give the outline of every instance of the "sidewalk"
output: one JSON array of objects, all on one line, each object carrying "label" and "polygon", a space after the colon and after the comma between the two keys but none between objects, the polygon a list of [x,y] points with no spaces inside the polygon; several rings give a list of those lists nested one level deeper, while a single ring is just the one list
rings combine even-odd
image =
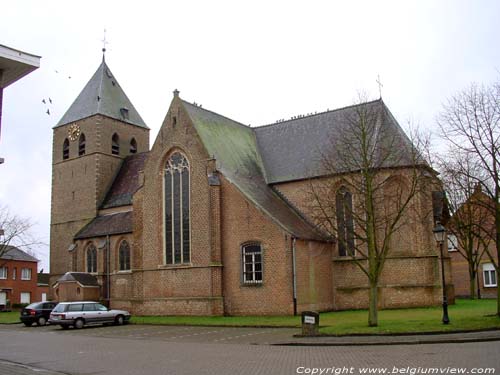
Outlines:
[{"label": "sidewalk", "polygon": [[345,336],[327,336],[305,337],[296,336],[287,341],[278,342],[274,342],[270,345],[287,346],[353,346],[376,345],[405,345],[428,344],[453,343],[462,343],[492,341],[500,341],[500,330],[489,330],[487,331],[482,331],[450,333],[401,335],[367,335]]}]

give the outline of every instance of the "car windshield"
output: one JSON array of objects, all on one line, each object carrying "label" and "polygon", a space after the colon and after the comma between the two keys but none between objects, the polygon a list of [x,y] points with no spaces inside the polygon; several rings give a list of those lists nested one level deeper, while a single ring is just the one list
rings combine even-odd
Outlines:
[{"label": "car windshield", "polygon": [[34,309],[39,308],[39,305],[41,304],[37,303],[33,303],[31,304],[27,306],[26,305],[26,309]]},{"label": "car windshield", "polygon": [[66,310],[66,306],[68,306],[63,304],[59,304],[51,311],[54,312],[63,312]]}]

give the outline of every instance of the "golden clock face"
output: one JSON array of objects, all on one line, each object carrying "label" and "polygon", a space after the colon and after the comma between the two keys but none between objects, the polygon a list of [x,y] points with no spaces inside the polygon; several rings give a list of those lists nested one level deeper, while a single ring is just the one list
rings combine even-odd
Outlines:
[{"label": "golden clock face", "polygon": [[78,124],[71,124],[68,130],[68,136],[71,141],[75,141],[79,136],[81,132]]}]

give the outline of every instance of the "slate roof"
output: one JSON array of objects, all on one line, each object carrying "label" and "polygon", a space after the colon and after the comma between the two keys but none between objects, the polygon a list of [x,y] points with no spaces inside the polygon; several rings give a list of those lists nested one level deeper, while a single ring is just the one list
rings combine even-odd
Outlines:
[{"label": "slate roof", "polygon": [[15,246],[5,245],[6,248],[0,258],[6,260],[28,261],[33,262],[38,262],[38,260],[34,257],[23,251]]},{"label": "slate roof", "polygon": [[83,239],[87,238],[100,237],[108,235],[127,233],[131,233],[133,229],[133,211],[127,211],[108,215],[98,216],[95,218],[75,235],[74,239]]},{"label": "slate roof", "polygon": [[[135,125],[144,128],[149,129],[146,125],[141,117],[126,95],[109,68],[103,59],[102,63],[65,114],[54,128],[94,115],[99,114]],[[128,109],[128,115],[124,116],[122,108]]]},{"label": "slate roof", "polygon": [[62,277],[57,280],[57,282],[68,282],[75,281],[80,283],[81,285],[86,286],[99,286],[99,284],[96,277],[88,273],[80,272],[66,272]]},{"label": "slate roof", "polygon": [[264,178],[262,162],[259,155],[254,130],[249,127],[215,113],[183,101],[184,106],[188,113],[208,153],[216,159],[217,167],[228,181],[232,183],[251,201],[261,210],[271,217],[275,222],[287,231],[299,238],[323,240],[325,236],[317,230],[309,223],[288,203],[279,196],[266,182]]},{"label": "slate roof", "polygon": [[[373,127],[374,135],[374,146],[379,150],[386,148],[399,151],[397,160],[393,156],[392,160],[385,160],[379,165],[389,167],[409,165],[413,163],[410,157],[414,152],[413,145],[381,99],[361,104],[260,127],[254,128],[260,153],[265,171],[266,181],[271,184],[322,176],[332,173],[324,169],[324,157],[335,165],[345,165],[344,161],[338,160],[339,151],[345,144],[345,140],[353,134],[352,124],[357,114],[361,112],[374,116],[378,125]],[[351,164],[354,169],[355,162]]]},{"label": "slate roof", "polygon": [[131,205],[133,194],[139,189],[139,174],[143,169],[144,165],[149,153],[146,152],[126,157],[110,189],[107,194],[105,199],[101,207],[102,209],[127,205]]}]

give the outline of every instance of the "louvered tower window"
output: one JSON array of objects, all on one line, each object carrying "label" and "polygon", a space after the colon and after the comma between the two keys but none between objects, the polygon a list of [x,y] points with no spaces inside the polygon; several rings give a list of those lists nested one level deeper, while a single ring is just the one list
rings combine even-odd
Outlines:
[{"label": "louvered tower window", "polygon": [[118,155],[120,154],[119,137],[117,133],[114,133],[112,137],[112,144],[111,151],[113,155]]},{"label": "louvered tower window", "polygon": [[82,133],[79,138],[79,156],[81,156],[85,155],[86,151],[86,139],[84,134]]},{"label": "louvered tower window", "polygon": [[341,187],[336,194],[336,210],[337,228],[338,250],[339,256],[354,256],[354,229],[353,210],[352,195],[345,187]]},{"label": "louvered tower window", "polygon": [[165,246],[165,260],[166,264],[185,264],[190,262],[190,173],[189,164],[185,156],[178,152],[176,152],[171,155],[166,164],[164,175],[164,204]]},{"label": "louvered tower window", "polygon": [[64,140],[63,147],[63,160],[68,159],[69,157],[69,141],[67,138]]},{"label": "louvered tower window", "polygon": [[136,138],[132,138],[130,142],[130,154],[136,154],[137,152],[137,143],[135,139]]}]

